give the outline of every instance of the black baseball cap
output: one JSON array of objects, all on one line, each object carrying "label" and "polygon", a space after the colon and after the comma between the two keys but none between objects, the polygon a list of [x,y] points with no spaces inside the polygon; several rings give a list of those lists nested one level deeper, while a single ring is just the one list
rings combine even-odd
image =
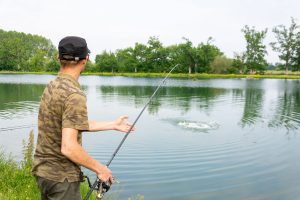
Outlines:
[{"label": "black baseball cap", "polygon": [[83,38],[75,36],[67,36],[60,41],[58,46],[59,54],[59,59],[62,60],[72,60],[76,61],[81,60],[86,58],[86,57],[90,52],[90,51],[87,46],[86,40]]}]

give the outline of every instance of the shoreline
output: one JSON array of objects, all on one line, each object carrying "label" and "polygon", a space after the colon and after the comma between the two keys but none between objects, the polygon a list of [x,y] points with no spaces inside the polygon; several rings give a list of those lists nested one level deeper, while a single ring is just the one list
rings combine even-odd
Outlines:
[{"label": "shoreline", "polygon": [[[291,72],[287,75],[280,73],[281,72],[274,73],[267,72],[267,73],[262,75],[258,74],[214,74],[200,73],[194,74],[176,73],[170,74],[170,77],[177,78],[181,78],[202,79],[213,79],[234,78],[259,79],[300,79],[300,72]],[[85,72],[81,75],[87,76],[91,75],[98,76],[117,76],[138,77],[163,77],[168,73],[146,73],[148,72],[137,73],[131,72],[133,73],[127,72],[121,73],[103,72]],[[58,73],[56,72],[28,72],[8,71],[0,71],[0,74],[25,74],[46,75],[55,75]]]}]

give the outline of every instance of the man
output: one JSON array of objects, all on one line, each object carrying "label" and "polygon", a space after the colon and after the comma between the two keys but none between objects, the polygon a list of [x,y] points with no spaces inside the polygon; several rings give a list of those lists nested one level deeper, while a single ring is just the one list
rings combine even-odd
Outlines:
[{"label": "man", "polygon": [[92,131],[115,130],[123,132],[129,131],[131,124],[128,124],[126,116],[122,116],[115,121],[109,122],[105,122],[89,121],[88,118],[85,95],[80,88],[78,81],[79,75],[83,72],[88,61],[90,52],[87,46],[85,39],[73,36],[62,38],[58,46],[61,68],[57,78],[49,83],[45,89],[41,99],[38,118],[38,136],[37,145],[34,157],[32,173],[35,176],[41,192],[41,196],[42,200],[57,200],[61,199],[66,200],[70,199],[74,200],[81,199],[80,188],[80,166],[83,166],[95,172],[100,180],[113,182],[112,172],[105,166],[88,155],[81,145],[81,135],[82,131]]}]

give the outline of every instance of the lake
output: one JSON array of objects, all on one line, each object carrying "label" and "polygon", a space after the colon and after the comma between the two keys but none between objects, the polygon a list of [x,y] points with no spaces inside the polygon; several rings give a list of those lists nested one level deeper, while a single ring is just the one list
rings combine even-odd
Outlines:
[{"label": "lake", "polygon": [[[136,125],[136,131],[129,135],[110,167],[119,183],[114,185],[107,195],[114,198],[125,199],[129,198],[138,199],[139,193],[146,199],[178,200],[180,199],[195,200],[295,200],[300,198],[300,139],[299,135],[300,121],[300,80],[252,79],[207,79],[203,80],[181,79],[169,79],[150,104]],[[11,152],[17,160],[22,160],[22,141],[27,139],[32,128],[37,138],[37,116],[40,97],[46,84],[56,76],[50,75],[7,75],[0,75],[0,145],[7,152]],[[124,114],[129,116],[130,121],[134,121],[162,78],[141,78],[123,77],[81,76],[80,83],[87,96],[89,118],[97,120],[113,120]],[[83,134],[83,145],[89,154],[105,164],[109,159],[125,134],[112,131]],[[84,170],[93,180],[96,176],[89,170]]]}]

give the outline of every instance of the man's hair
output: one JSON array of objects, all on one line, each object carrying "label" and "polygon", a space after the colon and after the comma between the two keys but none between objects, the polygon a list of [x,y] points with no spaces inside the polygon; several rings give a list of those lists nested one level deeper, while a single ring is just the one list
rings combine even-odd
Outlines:
[{"label": "man's hair", "polygon": [[59,60],[60,62],[61,67],[72,66],[73,64],[73,66],[78,64],[80,61],[81,60],[76,61],[70,60]]}]

